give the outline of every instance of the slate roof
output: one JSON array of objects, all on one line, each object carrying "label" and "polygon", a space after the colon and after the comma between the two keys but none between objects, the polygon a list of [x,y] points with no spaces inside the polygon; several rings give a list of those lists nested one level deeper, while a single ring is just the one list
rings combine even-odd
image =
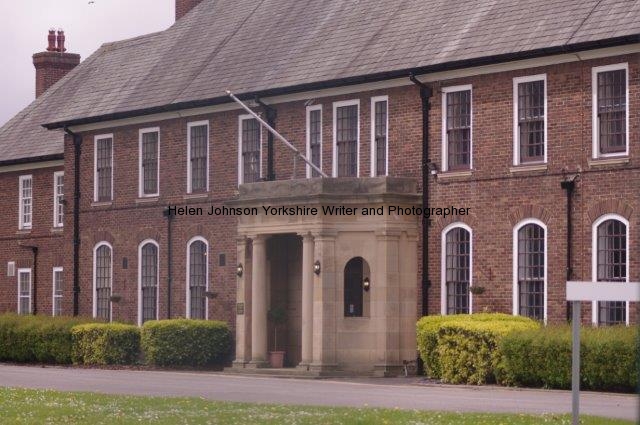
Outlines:
[{"label": "slate roof", "polygon": [[0,129],[0,161],[26,155],[39,156],[46,152],[61,152],[60,139],[36,127],[45,124],[55,128],[65,123],[89,122],[205,104],[226,102],[225,90],[230,89],[238,94],[266,93],[316,87],[323,83],[345,83],[407,75],[413,68],[424,72],[482,62],[483,58],[489,62],[604,45],[640,42],[640,0],[383,0],[204,0],[198,6],[166,31],[104,45],[31,105]]}]

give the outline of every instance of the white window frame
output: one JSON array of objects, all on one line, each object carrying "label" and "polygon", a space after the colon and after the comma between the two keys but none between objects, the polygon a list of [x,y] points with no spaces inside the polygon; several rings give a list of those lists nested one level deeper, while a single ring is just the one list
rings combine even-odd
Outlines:
[{"label": "white window frame", "polygon": [[441,104],[442,126],[442,168],[443,172],[449,171],[448,156],[447,124],[447,94],[449,93],[463,91],[470,91],[470,152],[469,169],[459,170],[455,170],[452,172],[461,172],[473,170],[473,133],[474,121],[473,114],[474,110],[473,101],[473,91],[472,84],[465,85],[460,85],[445,87],[442,88],[442,100]]},{"label": "white window frame", "polygon": [[[158,127],[139,129],[139,194],[139,198],[143,198],[158,197],[160,190],[160,155],[161,141],[160,128]],[[143,159],[143,135],[150,133],[157,133],[157,189],[156,193],[144,194],[144,182]]]},{"label": "white window frame", "polygon": [[547,106],[548,102],[547,89],[547,73],[529,76],[515,77],[513,80],[513,158],[513,164],[517,166],[522,164],[520,160],[520,142],[519,119],[518,85],[522,83],[534,82],[539,81],[543,81],[544,101],[544,154],[542,162],[539,161],[525,162],[524,165],[535,164],[547,164],[548,138],[547,130],[548,126],[548,111]]},{"label": "white window frame", "polygon": [[[33,175],[23,175],[19,177],[19,230],[31,230],[33,225],[34,207],[34,192]],[[23,196],[23,192],[24,182],[28,180],[31,182],[31,197],[29,198],[31,201],[31,220],[28,222],[24,221],[24,200],[27,199]]]},{"label": "white window frame", "polygon": [[114,176],[115,172],[114,167],[114,148],[115,140],[113,134],[103,134],[101,135],[96,135],[94,138],[94,202],[99,202],[98,192],[99,192],[98,184],[97,161],[97,155],[98,151],[97,146],[99,140],[107,139],[111,138],[111,197],[110,201],[104,201],[107,202],[112,202],[114,198]]},{"label": "white window frame", "polygon": [[[249,114],[244,114],[238,116],[238,185],[244,184],[244,166],[242,158],[242,143],[243,129],[242,125],[245,120],[252,120],[256,118]],[[258,120],[259,130],[259,173],[261,180],[263,177],[263,169],[262,165],[263,159],[263,128],[262,124]]]},{"label": "white window frame", "polygon": [[56,292],[56,285],[55,287],[56,279],[56,273],[63,273],[63,267],[54,267],[52,271],[52,316],[56,317],[56,311],[55,307],[56,301],[58,298],[61,303],[64,295],[57,295]]},{"label": "white window frame", "polygon": [[191,150],[191,127],[205,126],[207,127],[206,156],[206,192],[209,192],[210,174],[210,124],[209,120],[203,120],[201,121],[196,121],[187,123],[187,150],[186,154],[187,164],[187,193],[189,194],[193,193],[192,186]]},{"label": "white window frame", "polygon": [[[32,314],[33,302],[32,296],[33,292],[33,275],[32,268],[19,268],[17,271],[17,300],[18,298],[17,306],[17,310],[18,314]],[[20,279],[21,273],[29,273],[29,296],[28,294],[29,302],[29,311],[25,313],[21,311],[21,299],[26,297],[22,297],[20,293],[20,287],[21,281]]]},{"label": "white window frame", "polygon": [[[469,288],[473,287],[473,231],[471,227],[462,222],[454,222],[444,228],[441,233],[441,315],[447,315],[447,299],[446,276],[446,237],[449,232],[450,231],[456,228],[462,228],[469,232],[470,240],[470,252],[469,281]],[[469,314],[473,314],[473,294],[470,289],[469,294]]]},{"label": "white window frame", "polygon": [[[316,111],[320,111],[320,162],[319,167],[322,171],[323,153],[323,133],[322,129],[323,125],[323,108],[321,104],[319,105],[306,106],[306,155],[310,162],[311,160],[311,151],[310,124],[310,120],[311,112]],[[307,164],[306,169],[306,174],[307,178],[311,178],[313,174],[311,166]]]},{"label": "white window frame", "polygon": [[[201,236],[196,236],[187,241],[186,258],[187,259],[186,266],[186,283],[185,287],[186,297],[186,311],[185,318],[190,319],[190,281],[190,248],[192,244],[197,241],[200,241],[204,243],[206,248],[206,273],[205,292],[209,291],[209,285],[210,269],[209,264],[210,258],[210,248],[207,239]],[[209,303],[205,294],[205,320],[208,320],[209,316]]]},{"label": "white window frame", "polygon": [[64,204],[60,201],[64,199],[64,183],[63,186],[62,193],[58,193],[58,186],[57,182],[59,177],[64,177],[64,171],[58,171],[53,174],[53,228],[60,228],[64,226],[64,211],[62,214],[62,220],[59,220],[58,211],[59,207]]},{"label": "white window frame", "polygon": [[361,135],[360,124],[361,126],[360,117],[360,102],[360,99],[350,100],[345,101],[333,102],[333,138],[332,157],[333,155],[332,164],[332,177],[338,177],[338,168],[337,145],[337,109],[341,107],[353,106],[357,106],[358,110],[357,115],[357,123],[356,166],[356,177],[360,177],[360,145]]},{"label": "white window frame", "polygon": [[519,252],[518,241],[518,234],[521,228],[527,225],[532,224],[539,226],[544,230],[544,272],[543,305],[543,319],[544,323],[547,323],[548,313],[548,230],[546,224],[541,221],[541,220],[533,218],[527,218],[519,222],[514,226],[513,231],[512,260],[512,275],[513,279],[512,292],[512,312],[514,316],[519,316],[519,301],[518,278],[518,256]]},{"label": "white window frame", "polygon": [[[96,258],[97,250],[102,246],[106,246],[110,248],[111,252],[111,295],[113,295],[113,286],[115,281],[113,271],[114,257],[114,253],[113,248],[111,244],[105,241],[101,241],[94,246],[93,253],[93,293],[93,309],[92,307],[93,314],[93,318],[96,318],[97,314],[97,302],[96,273],[96,265],[97,267]],[[110,310],[110,322],[114,321],[113,320],[113,303],[109,300]]]},{"label": "white window frame", "polygon": [[[629,128],[630,109],[629,96],[629,67],[627,62],[615,64],[595,67],[592,68],[592,159],[615,157],[623,157],[629,155],[629,143],[630,139]],[[599,73],[617,70],[625,70],[626,84],[626,147],[625,152],[602,154],[600,152],[599,139],[598,102],[598,83],[597,79]]]},{"label": "white window frame", "polygon": [[139,244],[138,249],[138,326],[142,326],[143,312],[142,287],[141,276],[142,278],[142,250],[145,245],[150,244],[154,245],[157,250],[157,254],[156,299],[156,320],[159,320],[160,287],[160,245],[153,239],[146,239]]},{"label": "white window frame", "polygon": [[[592,280],[593,282],[597,281],[598,240],[597,229],[602,223],[608,220],[616,220],[622,222],[626,228],[626,278],[626,282],[630,282],[630,259],[631,255],[630,248],[630,226],[629,220],[618,214],[611,213],[600,216],[592,225]],[[599,323],[598,318],[599,311],[597,301],[592,301],[592,322],[593,326],[598,326]],[[626,301],[626,317],[625,319],[627,327],[630,323],[630,305],[629,301]]]},{"label": "white window frame", "polygon": [[371,127],[371,142],[370,146],[371,152],[371,177],[377,177],[377,152],[375,126],[375,107],[377,102],[386,102],[387,107],[386,116],[386,161],[385,167],[386,171],[385,176],[389,176],[389,98],[386,94],[385,96],[377,96],[371,98],[371,107],[370,111]]}]

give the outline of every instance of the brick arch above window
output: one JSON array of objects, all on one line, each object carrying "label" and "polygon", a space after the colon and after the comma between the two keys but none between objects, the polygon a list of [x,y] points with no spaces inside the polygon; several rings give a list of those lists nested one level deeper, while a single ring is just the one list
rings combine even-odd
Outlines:
[{"label": "brick arch above window", "polygon": [[94,246],[102,242],[106,242],[112,246],[113,246],[115,241],[115,237],[109,232],[104,230],[100,230],[96,232],[91,236],[90,235],[91,246]]},{"label": "brick arch above window", "polygon": [[473,212],[473,207],[469,211],[470,215],[455,215],[449,216],[445,218],[440,218],[434,221],[434,229],[441,234],[443,230],[454,223],[460,223],[468,226],[475,229],[479,222],[476,215]]},{"label": "brick arch above window", "polygon": [[136,231],[135,235],[137,240],[141,241],[148,240],[160,241],[162,238],[161,234],[158,229],[150,228],[141,228]]},{"label": "brick arch above window", "polygon": [[514,227],[520,223],[524,220],[531,219],[536,219],[543,223],[549,223],[551,219],[551,215],[549,211],[542,207],[538,205],[529,204],[525,204],[517,207],[512,208],[509,213],[509,219],[511,223]]},{"label": "brick arch above window", "polygon": [[611,214],[619,215],[630,221],[634,211],[632,207],[625,202],[620,200],[610,199],[593,203],[587,210],[587,214],[590,222],[594,222],[604,215]]}]

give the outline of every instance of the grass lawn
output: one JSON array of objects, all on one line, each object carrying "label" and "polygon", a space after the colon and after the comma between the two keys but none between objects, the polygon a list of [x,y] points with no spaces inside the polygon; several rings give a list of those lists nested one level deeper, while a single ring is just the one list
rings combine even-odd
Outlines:
[{"label": "grass lawn", "polygon": [[[308,424],[395,424],[472,425],[570,424],[569,415],[553,415],[539,416],[496,414],[465,414],[393,410],[394,409],[300,407],[214,402],[196,398],[173,398],[118,396],[84,393],[69,393],[53,391],[0,388],[0,423],[5,424],[164,424]],[[632,424],[628,422],[589,417],[584,417],[582,424],[592,425],[601,424]]]}]

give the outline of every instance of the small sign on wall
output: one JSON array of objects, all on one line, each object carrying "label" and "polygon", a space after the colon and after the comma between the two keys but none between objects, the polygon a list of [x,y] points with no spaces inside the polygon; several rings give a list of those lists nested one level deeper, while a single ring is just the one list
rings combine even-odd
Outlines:
[{"label": "small sign on wall", "polygon": [[237,315],[244,315],[245,308],[245,304],[243,303],[237,303],[236,307],[237,313]]}]

